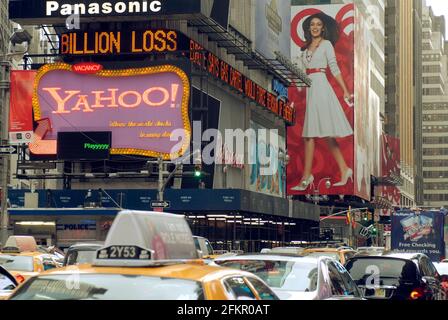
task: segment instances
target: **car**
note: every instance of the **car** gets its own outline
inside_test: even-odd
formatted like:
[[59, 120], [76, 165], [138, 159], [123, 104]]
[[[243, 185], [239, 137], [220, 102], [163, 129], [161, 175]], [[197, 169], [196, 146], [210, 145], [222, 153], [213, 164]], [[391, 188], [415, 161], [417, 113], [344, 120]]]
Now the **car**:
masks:
[[99, 243], [81, 243], [70, 246], [67, 251], [63, 263], [63, 267], [67, 266], [91, 263], [94, 261], [96, 253], [103, 245]]
[[311, 256], [327, 256], [337, 260], [338, 261], [342, 264], [344, 265], [347, 260], [356, 255], [356, 251], [350, 248], [346, 247], [341, 247], [339, 248], [306, 248], [303, 253], [306, 255]]
[[440, 276], [440, 281], [446, 295], [448, 296], [448, 263], [442, 263], [444, 262], [440, 263], [433, 263], [437, 270]]
[[17, 288], [18, 284], [18, 283], [14, 276], [7, 271], [7, 270], [0, 266], [0, 300], [3, 300], [7, 298], [13, 291], [13, 290]]
[[93, 263], [61, 268], [42, 273], [31, 278], [17, 289], [8, 299], [13, 300], [278, 300], [277, 295], [259, 278], [252, 274], [238, 270], [206, 265], [198, 254], [191, 231], [185, 216], [154, 212], [121, 211], [114, 220], [103, 247], [97, 251]]
[[37, 251], [51, 256], [51, 257], [58, 266], [58, 267], [62, 267], [64, 261], [65, 255], [63, 251], [54, 246], [45, 247], [43, 246], [38, 246], [38, 247]]
[[228, 267], [252, 273], [263, 279], [282, 300], [363, 300], [362, 294], [345, 268], [337, 261], [328, 257], [298, 257], [294, 255], [289, 256], [284, 254], [279, 255], [271, 254], [266, 255], [260, 254], [255, 255], [244, 255], [232, 257], [224, 257], [215, 259], [215, 263], [223, 267]]
[[15, 276], [19, 283], [21, 283], [32, 276], [44, 271], [59, 267], [58, 263], [54, 259], [50, 254], [46, 254], [39, 251], [35, 240], [33, 237], [23, 236], [10, 236], [8, 239], [0, 254], [0, 266], [4, 267], [8, 271]]
[[434, 265], [426, 255], [418, 253], [387, 253], [387, 254], [372, 256], [356, 256], [349, 260], [345, 266], [358, 286], [363, 292], [363, 296], [368, 299], [410, 300], [445, 300], [445, 295], [440, 282], [440, 277]]
[[209, 240], [203, 237], [197, 236], [193, 236], [196, 248], [201, 253], [202, 257], [206, 259], [209, 258], [213, 258], [214, 256], [214, 252], [213, 248], [210, 243]]

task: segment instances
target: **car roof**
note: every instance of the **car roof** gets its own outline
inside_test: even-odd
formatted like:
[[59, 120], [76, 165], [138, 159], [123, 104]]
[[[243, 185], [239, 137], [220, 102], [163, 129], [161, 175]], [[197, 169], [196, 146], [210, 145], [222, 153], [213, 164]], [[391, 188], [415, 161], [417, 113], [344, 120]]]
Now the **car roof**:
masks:
[[414, 254], [398, 254], [394, 253], [396, 254], [391, 254], [371, 255], [357, 255], [350, 259], [348, 260], [354, 260], [365, 259], [363, 260], [372, 259], [380, 259], [384, 260], [387, 259], [406, 260], [410, 261], [411, 260], [415, 259], [416, 255]]
[[69, 247], [69, 250], [85, 248], [101, 248], [105, 245], [104, 244], [96, 243], [77, 243], [79, 244], [75, 244]]
[[171, 278], [197, 281], [201, 282], [206, 281], [211, 281], [228, 276], [234, 276], [238, 275], [245, 276], [254, 276], [247, 272], [229, 268], [225, 268], [191, 262], [193, 263], [188, 263], [154, 267], [100, 267], [87, 264], [77, 266], [76, 271], [71, 267], [55, 269], [41, 273], [40, 276], [51, 275], [67, 275], [76, 272], [79, 274], [98, 274], [133, 275], [148, 276], [166, 278]]
[[320, 259], [324, 259], [324, 257], [320, 257], [294, 256], [283, 255], [271, 254], [259, 254], [255, 255], [241, 255], [225, 257], [218, 257], [215, 261], [246, 260], [251, 260], [280, 261], [291, 261], [307, 263], [317, 263]]
[[41, 252], [26, 252], [14, 253], [4, 252], [0, 252], [0, 256], [16, 256], [31, 257], [35, 257], [44, 256], [49, 255]]
[[412, 260], [418, 258], [419, 256], [423, 256], [423, 254], [419, 253], [399, 253], [389, 252], [391, 253], [387, 253], [383, 256], [390, 257], [399, 258], [403, 259]]
[[309, 248], [305, 249], [305, 252], [310, 253], [317, 252], [321, 253], [320, 252], [324, 253], [325, 252], [332, 253], [336, 253], [348, 251], [353, 251], [351, 250], [346, 249], [330, 248]]

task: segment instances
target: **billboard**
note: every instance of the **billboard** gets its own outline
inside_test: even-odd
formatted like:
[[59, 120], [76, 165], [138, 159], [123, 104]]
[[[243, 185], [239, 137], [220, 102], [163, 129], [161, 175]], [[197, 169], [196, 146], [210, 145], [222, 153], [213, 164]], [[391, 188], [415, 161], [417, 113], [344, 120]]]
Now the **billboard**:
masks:
[[283, 4], [282, 0], [257, 0], [255, 10], [255, 50], [270, 60], [275, 58], [275, 51], [280, 51], [284, 56], [289, 58], [291, 53], [290, 29], [291, 11], [289, 6]]
[[[291, 41], [291, 60], [307, 72], [312, 82], [309, 88], [291, 87], [289, 91], [289, 98], [295, 104], [297, 120], [295, 126], [288, 128], [288, 149], [291, 159], [288, 168], [287, 189], [289, 195], [305, 195], [317, 192], [322, 195], [356, 195], [369, 200], [370, 190], [356, 190], [355, 185], [358, 170], [354, 156], [354, 116], [357, 105], [353, 105], [355, 75], [354, 70], [354, 4], [343, 4], [342, 5], [292, 6]], [[330, 188], [324, 183], [319, 183], [328, 180], [332, 183]]]
[[445, 256], [444, 233], [444, 222], [445, 216], [443, 212], [439, 211], [416, 211], [405, 209], [394, 212], [392, 219], [392, 238], [391, 236], [392, 245], [391, 249], [396, 252], [411, 253], [421, 253], [425, 254], [433, 261], [439, 262]]
[[[381, 151], [381, 169], [382, 173], [381, 176], [390, 179], [392, 182], [401, 175], [400, 162], [400, 139], [385, 134], [382, 136]], [[379, 191], [379, 195], [384, 198], [391, 204], [395, 207], [400, 206], [400, 202], [401, 198], [400, 190], [396, 185], [392, 184], [387, 185], [383, 185], [378, 187]], [[380, 215], [385, 216], [392, 216], [392, 210], [384, 209], [380, 211]]]
[[33, 93], [33, 83], [36, 75], [35, 71], [12, 70], [10, 75], [11, 87], [10, 102], [9, 125], [9, 142], [15, 144], [28, 143], [32, 141], [33, 135], [33, 128], [32, 107], [30, 103]]
[[[38, 72], [34, 83], [33, 104], [35, 122], [34, 141], [28, 146], [33, 155], [57, 155], [57, 137], [59, 132], [87, 132], [104, 131], [112, 133], [111, 155], [131, 155], [147, 157], [162, 157], [166, 160], [179, 157], [189, 148], [191, 133], [189, 115], [190, 82], [186, 73], [178, 67], [170, 65], [118, 70], [103, 70], [101, 65], [93, 64], [71, 65], [59, 63], [43, 66]], [[172, 133], [181, 128], [185, 135], [181, 141], [171, 141]]]
[[[286, 168], [281, 156], [285, 154], [286, 145], [285, 138], [271, 133], [264, 134], [260, 134], [260, 132], [269, 132], [266, 128], [251, 120], [250, 125], [251, 129], [256, 135], [249, 143], [250, 152], [249, 155], [250, 160], [249, 181], [249, 190], [274, 196], [283, 197], [286, 191], [285, 179], [286, 175]], [[272, 167], [273, 171], [266, 174], [262, 174], [262, 168], [268, 166]], [[264, 156], [270, 159], [268, 165], [264, 165], [261, 163], [269, 161], [260, 161], [260, 157]], [[278, 142], [274, 142], [272, 141], [277, 138], [278, 138]]]

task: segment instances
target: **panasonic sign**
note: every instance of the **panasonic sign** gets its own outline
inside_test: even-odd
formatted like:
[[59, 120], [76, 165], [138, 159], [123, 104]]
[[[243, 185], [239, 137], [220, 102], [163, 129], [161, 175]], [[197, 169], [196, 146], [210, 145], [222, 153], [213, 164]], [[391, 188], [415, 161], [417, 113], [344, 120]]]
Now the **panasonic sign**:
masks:
[[200, 17], [204, 15], [201, 9], [203, 1], [211, 1], [209, 0], [136, 0], [132, 1], [116, 0], [13, 0], [9, 0], [9, 19], [22, 25], [57, 24], [65, 24], [67, 20], [76, 16], [81, 18], [81, 23], [104, 22], [148, 21], [148, 17], [155, 18], [164, 19], [168, 16], [173, 19], [187, 19]]
[[69, 16], [74, 14], [82, 16], [85, 15], [109, 15], [124, 14], [128, 13], [132, 14], [147, 13], [157, 13], [162, 11], [162, 1], [150, 1], [144, 0], [142, 1], [124, 1], [112, 3], [113, 2], [102, 2], [100, 3], [96, 2], [84, 3], [62, 3], [59, 1], [46, 1], [46, 16], [50, 17], [55, 16]]

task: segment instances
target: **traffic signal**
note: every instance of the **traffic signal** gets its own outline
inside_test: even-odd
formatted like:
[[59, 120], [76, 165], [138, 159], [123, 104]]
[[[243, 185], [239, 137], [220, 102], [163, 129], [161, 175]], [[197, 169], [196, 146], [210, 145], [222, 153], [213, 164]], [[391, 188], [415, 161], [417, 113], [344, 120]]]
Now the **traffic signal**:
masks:
[[195, 178], [201, 178], [202, 176], [202, 165], [198, 164], [196, 165], [195, 166], [194, 174]]
[[365, 212], [364, 214], [363, 212], [363, 221], [367, 222], [368, 220], [369, 222], [369, 212]]

